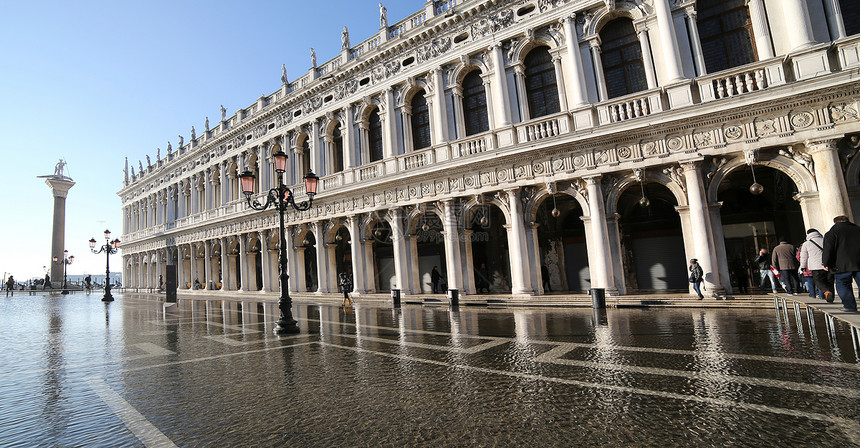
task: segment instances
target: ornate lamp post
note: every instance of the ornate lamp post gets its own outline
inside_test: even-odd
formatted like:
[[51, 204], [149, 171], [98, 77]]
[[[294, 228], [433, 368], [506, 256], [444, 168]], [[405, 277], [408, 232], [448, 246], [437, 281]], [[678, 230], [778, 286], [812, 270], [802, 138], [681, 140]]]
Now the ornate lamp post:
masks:
[[103, 252], [106, 254], [106, 275], [103, 302], [115, 301], [111, 293], [110, 279], [109, 260], [110, 255], [116, 254], [120, 247], [120, 240], [118, 239], [110, 240], [111, 232], [108, 230], [104, 230], [104, 235], [106, 243], [97, 250], [95, 249], [96, 243], [95, 237], [89, 240], [89, 247], [94, 254], [99, 254]]
[[62, 294], [66, 295], [70, 293], [67, 288], [67, 266], [73, 263], [74, 259], [74, 255], [70, 256], [68, 254], [68, 250], [63, 250], [64, 257], [61, 262], [55, 255], [53, 258], [54, 263], [63, 263], [63, 279], [64, 277]]
[[278, 303], [280, 316], [274, 331], [279, 334], [300, 332], [296, 320], [292, 318], [291, 303], [288, 288], [287, 250], [285, 240], [284, 212], [290, 206], [299, 211], [308, 210], [316, 193], [319, 178], [310, 170], [304, 178], [305, 184], [305, 191], [308, 196], [308, 200], [300, 204], [296, 203], [292, 192], [283, 182], [283, 176], [286, 166], [287, 156], [281, 149], [280, 145], [276, 143], [272, 148], [275, 172], [277, 172], [278, 186], [269, 190], [264, 205], [251, 197], [254, 192], [255, 175], [246, 169], [240, 176], [242, 189], [247, 198], [249, 206], [255, 210], [264, 210], [274, 205], [279, 214], [279, 274], [281, 293]]

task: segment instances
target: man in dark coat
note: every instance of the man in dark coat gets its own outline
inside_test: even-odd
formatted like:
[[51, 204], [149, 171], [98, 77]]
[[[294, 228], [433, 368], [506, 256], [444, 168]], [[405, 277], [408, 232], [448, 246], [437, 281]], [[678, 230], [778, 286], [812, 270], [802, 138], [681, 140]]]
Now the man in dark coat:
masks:
[[438, 269], [438, 266], [434, 266], [431, 272], [431, 278], [432, 292], [436, 295], [437, 291], [442, 292], [439, 284], [440, 283], [441, 275]]
[[839, 216], [834, 219], [834, 224], [829, 231], [825, 234], [822, 255], [822, 263], [824, 267], [834, 274], [835, 282], [835, 288], [843, 304], [843, 310], [857, 312], [857, 306], [852, 287], [852, 280], [860, 286], [860, 227], [850, 222], [847, 216]]

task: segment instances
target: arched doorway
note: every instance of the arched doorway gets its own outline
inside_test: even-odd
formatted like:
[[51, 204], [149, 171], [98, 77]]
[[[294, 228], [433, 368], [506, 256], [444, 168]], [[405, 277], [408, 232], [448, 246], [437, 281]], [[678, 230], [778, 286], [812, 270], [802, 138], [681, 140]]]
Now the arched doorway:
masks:
[[215, 240], [212, 246], [211, 253], [211, 257], [210, 261], [212, 266], [211, 270], [213, 278], [211, 280], [213, 289], [221, 289], [223, 280], [222, 277], [221, 254], [222, 248], [219, 240]]
[[680, 216], [676, 209], [678, 204], [674, 195], [666, 186], [651, 182], [643, 185], [633, 184], [618, 196], [617, 209], [620, 215], [619, 221], [625, 281], [628, 291], [636, 293], [680, 293], [688, 291], [687, 263]]
[[506, 223], [504, 212], [497, 205], [488, 203], [475, 206], [470, 210], [467, 222], [472, 232], [470, 239], [475, 276], [476, 292], [480, 293], [486, 291], [482, 286], [487, 285], [489, 293], [510, 293], [512, 289], [512, 281]]
[[262, 246], [260, 238], [258, 236], [254, 235], [250, 240], [248, 244], [248, 269], [249, 281], [248, 288], [252, 291], [257, 291], [261, 290], [262, 284]]
[[372, 239], [371, 249], [372, 247], [373, 272], [378, 291], [389, 291], [396, 288], [402, 288], [406, 285], [398, 285], [397, 280], [394, 259], [394, 250], [392, 240], [392, 230], [390, 224], [383, 220], [376, 220], [369, 228], [369, 233], [368, 237]]
[[[753, 262], [761, 248], [765, 248], [770, 252], [783, 238], [798, 248], [805, 239], [805, 226], [800, 204], [794, 197], [798, 192], [797, 186], [788, 175], [776, 169], [761, 165], [754, 165], [755, 180], [764, 187], [760, 195], [752, 194], [749, 187], [753, 184], [753, 171], [747, 165], [741, 165], [723, 178], [718, 187], [718, 199], [722, 204], [720, 211], [725, 241], [726, 255], [730, 266], [740, 254], [749, 267], [749, 276], [754, 287], [760, 278], [757, 265]], [[737, 286], [737, 279], [733, 272], [732, 284]]]
[[312, 232], [307, 232], [300, 243], [304, 253], [304, 279], [300, 279], [297, 281], [304, 281], [305, 289], [307, 291], [316, 291], [318, 288], [319, 282], [316, 250], [317, 252], [316, 238]]
[[[572, 292], [582, 293], [590, 289], [591, 281], [589, 270], [585, 225], [582, 219], [584, 212], [578, 201], [567, 194], [555, 194], [544, 199], [538, 207], [534, 220], [537, 225], [539, 255], [540, 281], [543, 285], [545, 293]], [[547, 289], [543, 277], [544, 265], [548, 274], [549, 291]]]
[[334, 233], [332, 244], [334, 244], [334, 250], [335, 286], [339, 287], [337, 284], [340, 273], [345, 273], [350, 276], [353, 276], [353, 264], [351, 248], [351, 237], [348, 230], [345, 226], [340, 225]]
[[443, 231], [443, 224], [439, 216], [435, 212], [426, 211], [412, 219], [410, 233], [413, 237], [411, 242], [415, 245], [412, 254], [413, 267], [412, 273], [415, 284], [416, 292], [432, 293], [432, 267], [437, 267], [442, 277], [438, 292], [444, 292], [447, 288], [448, 272], [445, 255]]

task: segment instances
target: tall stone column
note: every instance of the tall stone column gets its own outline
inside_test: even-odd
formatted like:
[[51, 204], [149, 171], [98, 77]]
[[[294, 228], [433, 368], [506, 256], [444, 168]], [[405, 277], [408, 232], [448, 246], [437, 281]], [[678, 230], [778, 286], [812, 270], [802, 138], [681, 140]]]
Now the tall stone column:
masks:
[[463, 269], [464, 273], [464, 277], [463, 281], [465, 294], [476, 294], [475, 269], [472, 248], [473, 231], [469, 229], [464, 229], [463, 234], [463, 238], [465, 242], [463, 246], [464, 253], [462, 259], [464, 264]]
[[679, 48], [670, 6], [668, 0], [654, 0], [654, 7], [657, 18], [658, 28], [667, 77], [667, 83], [672, 83], [684, 79]]
[[588, 104], [586, 85], [580, 51], [578, 36], [575, 27], [575, 14], [562, 19], [563, 28], [567, 44], [567, 54], [568, 62], [571, 72], [564, 78], [568, 83], [568, 91], [570, 92], [573, 102], [572, 107], [575, 108]]
[[192, 285], [192, 289], [194, 288], [195, 280], [199, 280], [199, 276], [198, 259], [197, 254], [198, 252], [197, 243], [192, 243], [190, 246], [191, 255], [190, 264], [190, 268], [191, 274], [189, 279]]
[[395, 101], [393, 88], [389, 88], [384, 91], [385, 106], [381, 117], [383, 129], [383, 146], [384, 158], [388, 159], [397, 155], [397, 148], [395, 118]]
[[64, 241], [65, 233], [65, 206], [69, 190], [76, 184], [72, 179], [61, 176], [52, 176], [46, 179], [46, 184], [51, 188], [54, 199], [52, 236], [51, 253], [51, 261], [56, 256], [58, 263], [50, 262], [51, 269], [50, 273], [52, 285], [59, 285], [63, 276], [63, 265], [65, 245]]
[[295, 292], [307, 292], [307, 284], [305, 264], [305, 247], [298, 247], [295, 251], [295, 256], [292, 264], [295, 265], [295, 275], [293, 284], [295, 285]]
[[699, 161], [681, 163], [686, 181], [690, 223], [695, 252], [695, 256], [703, 270], [706, 289], [712, 293], [717, 293], [725, 290], [720, 279], [720, 270], [717, 259], [717, 253], [710, 220], [710, 212], [707, 202], [705, 190]]
[[442, 68], [436, 68], [431, 71], [431, 77], [433, 81], [433, 90], [432, 113], [433, 119], [431, 122], [435, 127], [433, 144], [436, 145], [448, 141], [448, 128], [446, 100], [444, 92], [444, 83]]
[[238, 236], [239, 242], [239, 252], [237, 262], [239, 263], [240, 281], [238, 291], [250, 291], [250, 287], [251, 285], [248, 272], [248, 259], [247, 234], [241, 234]]
[[786, 28], [789, 32], [787, 34], [792, 51], [804, 49], [812, 45], [816, 42], [813, 34], [809, 12], [807, 7], [806, 0], [782, 0], [782, 5]]
[[359, 226], [360, 217], [356, 215], [348, 216], [347, 222], [350, 235], [350, 247], [352, 260], [354, 292], [359, 293], [367, 291], [364, 276], [366, 271], [362, 254], [361, 237]]
[[210, 291], [214, 289], [214, 285], [215, 283], [213, 278], [211, 241], [207, 240], [203, 242], [204, 248], [204, 274], [205, 282], [202, 282], [206, 289]]
[[316, 249], [317, 277], [318, 287], [316, 292], [320, 294], [327, 293], [329, 292], [328, 275], [328, 266], [326, 262], [326, 250], [325, 243], [324, 226], [322, 221], [316, 221], [314, 224], [314, 235], [316, 239]]
[[585, 177], [588, 200], [592, 238], [588, 243], [587, 250], [596, 254], [593, 258], [594, 266], [589, 266], [592, 279], [592, 286], [600, 288], [613, 289], [612, 275], [610, 247], [606, 219], [606, 214], [602, 190], [600, 182], [601, 176]]
[[703, 51], [697, 25], [697, 12], [692, 8], [685, 9], [686, 16], [686, 20], [689, 30], [689, 35], [695, 66], [696, 66], [697, 76], [701, 76], [707, 74], [707, 69], [703, 54]]
[[649, 33], [648, 28], [644, 28], [637, 31], [637, 35], [639, 39], [643, 61], [644, 68], [646, 77], [646, 81], [648, 89], [653, 89], [657, 87], [657, 83], [656, 74], [654, 66], [651, 48]]
[[599, 36], [595, 36], [593, 39], [589, 40], [590, 49], [591, 51], [595, 77], [599, 99], [600, 102], [608, 100], [608, 93], [604, 70], [603, 71], [600, 43]]
[[768, 24], [768, 20], [764, 2], [764, 0], [749, 0], [748, 5], [758, 59], [765, 60], [774, 57], [773, 45]]
[[837, 147], [838, 137], [820, 140], [810, 140], [805, 143], [809, 153], [812, 157], [814, 164], [814, 170], [819, 196], [820, 218], [816, 224], [823, 234], [832, 224], [832, 219], [837, 216], [843, 215], [853, 219], [853, 216]]
[[402, 210], [399, 208], [393, 208], [388, 211], [391, 217], [392, 239], [394, 253], [395, 273], [398, 289], [405, 293], [412, 293], [406, 265], [407, 258], [406, 237], [403, 227], [402, 218]]
[[463, 273], [460, 250], [460, 242], [459, 231], [456, 213], [457, 204], [453, 200], [449, 199], [443, 201], [444, 223], [444, 241], [449, 289], [463, 290]]
[[510, 263], [511, 263], [512, 291], [513, 294], [530, 294], [534, 292], [530, 281], [531, 261], [528, 255], [523, 217], [522, 204], [520, 200], [521, 197], [519, 189], [510, 189], [506, 190], [510, 214], [508, 227]]
[[260, 243], [262, 271], [262, 279], [261, 292], [269, 292], [272, 286], [271, 281], [272, 274], [271, 269], [271, 260], [268, 237], [270, 231], [264, 230], [257, 233], [260, 240]]
[[491, 85], [494, 114], [496, 118], [495, 123], [496, 127], [503, 127], [511, 125], [511, 110], [505, 73], [505, 63], [502, 51], [501, 44], [495, 43], [487, 50], [489, 50], [493, 65], [493, 72]]
[[221, 286], [220, 290], [224, 291], [228, 290], [229, 278], [229, 272], [230, 274], [229, 265], [229, 250], [228, 241], [227, 237], [221, 237], [220, 241], [221, 249], [220, 253], [221, 261], [220, 268], [221, 266]]
[[368, 292], [377, 292], [376, 279], [376, 271], [373, 253], [373, 241], [362, 237], [359, 239], [363, 249], [364, 265], [367, 269], [366, 274], [366, 288]]

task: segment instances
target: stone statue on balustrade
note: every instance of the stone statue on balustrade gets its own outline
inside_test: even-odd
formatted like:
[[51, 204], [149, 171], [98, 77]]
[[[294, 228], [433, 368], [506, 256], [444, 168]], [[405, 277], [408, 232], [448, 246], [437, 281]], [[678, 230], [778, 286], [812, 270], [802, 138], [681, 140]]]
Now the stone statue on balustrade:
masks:
[[220, 107], [221, 117], [221, 121], [225, 121], [226, 119], [226, 110], [222, 104]]
[[172, 146], [170, 141], [169, 140], [167, 146], [167, 150], [168, 158], [172, 153]]
[[387, 28], [388, 24], [387, 15], [387, 8], [381, 3], [379, 3], [380, 24], [380, 28]]
[[283, 85], [285, 85], [288, 83], [287, 72], [286, 67], [285, 69], [285, 64], [282, 64], [282, 71], [281, 80]]
[[178, 145], [179, 148], [182, 148], [184, 145], [184, 138], [182, 135], [178, 135], [179, 140]]
[[315, 51], [313, 47], [310, 48], [311, 58], [311, 63], [313, 68], [315, 68], [317, 65], [317, 57]]
[[146, 155], [147, 165], [148, 168], [151, 168], [151, 161], [150, 156]]
[[205, 117], [205, 131], [208, 132], [209, 132], [210, 128], [210, 126], [208, 117], [209, 116]]
[[348, 28], [344, 26], [341, 39], [342, 39], [342, 50], [348, 50], [350, 47], [349, 35]]
[[194, 126], [192, 126], [191, 129], [191, 139], [192, 141], [196, 140], [196, 132]]

